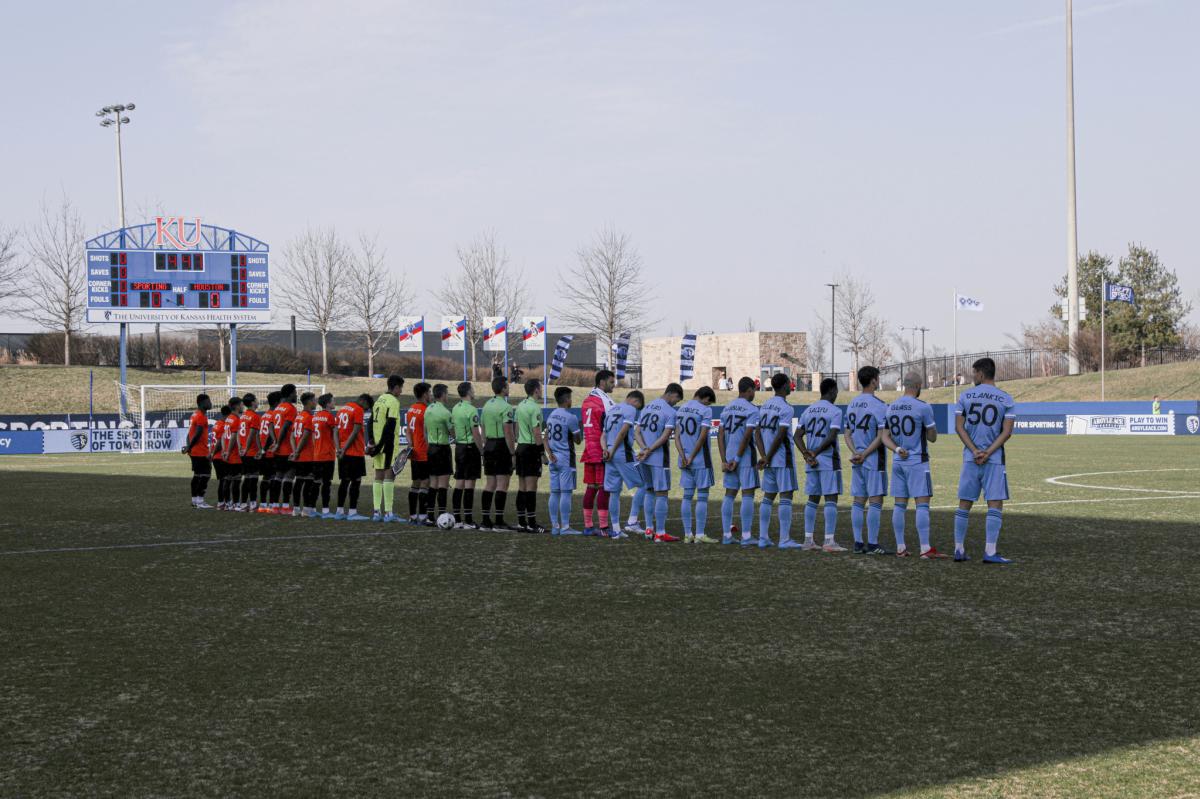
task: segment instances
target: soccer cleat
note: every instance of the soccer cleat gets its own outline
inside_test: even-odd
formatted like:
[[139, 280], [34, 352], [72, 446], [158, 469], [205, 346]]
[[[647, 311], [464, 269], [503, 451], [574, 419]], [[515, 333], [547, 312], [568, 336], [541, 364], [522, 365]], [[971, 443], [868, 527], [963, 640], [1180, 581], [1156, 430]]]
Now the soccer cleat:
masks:
[[356, 512], [352, 512], [344, 516], [345, 521], [354, 522], [367, 521], [371, 518]]
[[256, 511], [257, 513], [262, 514], [272, 514], [274, 511], [274, 509], [267, 507], [259, 506]]
[[656, 533], [653, 539], [655, 543], [671, 543], [681, 541], [678, 537], [663, 532], [661, 533]]
[[330, 511], [326, 510], [320, 513], [320, 518], [325, 519], [339, 519], [344, 518], [340, 511], [336, 514]]
[[991, 555], [985, 555], [982, 559], [982, 563], [987, 564], [1012, 564], [1016, 561], [1003, 557], [998, 553]]
[[613, 540], [625, 540], [629, 538], [628, 534], [616, 528], [613, 528], [610, 533], [608, 537]]
[[636, 534], [643, 533], [643, 529], [639, 527], [636, 523], [627, 523], [624, 527], [622, 531], [626, 533], [632, 534]]
[[814, 540], [806, 538], [800, 547], [802, 551], [809, 551], [816, 550], [822, 548], [816, 544]]
[[866, 545], [862, 542], [856, 541], [853, 545], [852, 554], [866, 554]]
[[543, 534], [547, 532], [546, 529], [539, 524], [536, 523], [523, 528], [522, 532], [533, 534]]
[[740, 540], [739, 544], [741, 548], [748, 548], [756, 545], [757, 543], [755, 539], [751, 537], [747, 537]]
[[943, 559], [947, 559], [950, 557], [940, 552], [932, 547], [920, 555], [920, 559], [928, 560]]
[[381, 516], [381, 521], [385, 523], [392, 523], [401, 521], [399, 517], [392, 513], [388, 513]]
[[682, 542], [686, 544], [693, 543], [693, 535], [685, 533], [682, 537]]
[[592, 537], [598, 535], [598, 532], [592, 527], [585, 527], [582, 531], [582, 535], [586, 537]]
[[693, 542], [697, 544], [716, 544], [721, 543], [718, 539], [709, 537], [705, 534], [698, 534], [693, 537]]
[[558, 534], [560, 537], [564, 537], [579, 536], [583, 535], [582, 531], [576, 530], [568, 527], [568, 528], [559, 529]]
[[894, 553], [877, 544], [868, 544], [863, 554], [870, 555], [890, 555]]
[[738, 543], [738, 539], [734, 538], [732, 534], [723, 537], [720, 543], [723, 545], [732, 545]]
[[760, 538], [757, 544], [758, 548], [763, 549], [767, 549], [775, 546], [774, 542], [769, 538]]
[[896, 557], [901, 558], [906, 558], [910, 557], [910, 553], [907, 549], [903, 549], [896, 552]]
[[321, 514], [314, 509], [311, 509], [303, 512], [303, 518], [314, 519], [322, 518]]
[[481, 529], [479, 526], [472, 523], [461, 523], [455, 527], [459, 529], [466, 531], [477, 531]]
[[778, 545], [779, 549], [803, 549], [803, 544], [791, 538], [787, 538], [780, 541]]
[[377, 510], [373, 512], [371, 517], [371, 521], [375, 522], [379, 522], [383, 521], [383, 514]]
[[331, 515], [334, 520], [345, 520], [347, 514], [340, 509]]
[[213, 506], [207, 504], [203, 499], [198, 502], [194, 503], [193, 507], [197, 509], [213, 509]]
[[291, 511], [290, 515], [294, 518], [298, 518], [304, 515], [304, 510], [300, 507], [296, 507]]
[[847, 548], [841, 546], [834, 541], [827, 542], [820, 548], [827, 553], [837, 553], [846, 552]]
[[960, 552], [956, 551], [953, 557], [954, 562], [967, 562], [971, 560], [970, 556], [964, 551]]
[[654, 528], [646, 528], [643, 534], [644, 540], [652, 541], [656, 539], [656, 534]]

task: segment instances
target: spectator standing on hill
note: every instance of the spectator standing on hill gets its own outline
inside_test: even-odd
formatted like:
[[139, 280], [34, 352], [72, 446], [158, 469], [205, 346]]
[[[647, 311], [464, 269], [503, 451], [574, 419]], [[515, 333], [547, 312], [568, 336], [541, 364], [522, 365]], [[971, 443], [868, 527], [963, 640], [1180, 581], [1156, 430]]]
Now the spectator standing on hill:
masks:
[[1155, 395], [1152, 402], [1152, 415], [1161, 415], [1161, 404], [1159, 396]]

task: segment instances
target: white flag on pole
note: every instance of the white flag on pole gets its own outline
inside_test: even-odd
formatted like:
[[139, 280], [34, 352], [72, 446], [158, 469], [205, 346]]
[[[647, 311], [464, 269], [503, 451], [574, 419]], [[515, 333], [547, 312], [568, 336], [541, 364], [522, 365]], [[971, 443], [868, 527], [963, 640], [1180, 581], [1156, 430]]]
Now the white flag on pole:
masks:
[[961, 311], [982, 312], [984, 309], [983, 301], [977, 299], [956, 293], [955, 298], [955, 311]]

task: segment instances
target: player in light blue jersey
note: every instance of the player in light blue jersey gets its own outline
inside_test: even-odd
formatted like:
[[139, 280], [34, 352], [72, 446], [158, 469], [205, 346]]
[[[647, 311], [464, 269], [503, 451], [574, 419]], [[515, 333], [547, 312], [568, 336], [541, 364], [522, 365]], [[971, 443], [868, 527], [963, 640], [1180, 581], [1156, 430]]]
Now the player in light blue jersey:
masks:
[[779, 547], [783, 549], [800, 548], [801, 544], [790, 537], [794, 493], [798, 488], [791, 438], [795, 411], [786, 399], [791, 392], [791, 380], [787, 374], [778, 373], [771, 377], [771, 385], [775, 395], [761, 406], [759, 425], [755, 431], [755, 441], [760, 454], [759, 466], [762, 470], [762, 486], [764, 495], [759, 512], [759, 548], [772, 547], [769, 531], [772, 509], [776, 496], [779, 496]]
[[922, 386], [921, 374], [909, 373], [903, 380], [906, 393], [888, 406], [887, 423], [881, 434], [884, 445], [894, 452], [892, 479], [892, 494], [894, 498], [893, 525], [898, 557], [908, 557], [905, 541], [905, 517], [909, 497], [916, 498], [916, 521], [922, 560], [947, 558], [930, 545], [930, 511], [929, 504], [933, 491], [929, 460], [928, 444], [936, 441], [937, 433], [932, 408], [919, 398]]
[[579, 418], [570, 410], [572, 403], [572, 391], [569, 387], [561, 386], [555, 390], [554, 398], [557, 406], [548, 416], [543, 439], [546, 457], [549, 464], [550, 488], [549, 510], [552, 536], [569, 536], [582, 535], [582, 531], [571, 529], [570, 524], [572, 495], [576, 485], [576, 469], [575, 446], [582, 442], [582, 431]]
[[734, 544], [733, 506], [736, 495], [741, 491], [741, 546], [752, 546], [751, 527], [753, 520], [754, 494], [759, 484], [753, 440], [753, 433], [759, 421], [759, 409], [753, 404], [755, 385], [751, 377], [742, 377], [738, 383], [739, 396], [723, 410], [718, 437], [718, 446], [722, 463], [725, 496], [722, 505], [722, 544]]
[[643, 477], [648, 489], [645, 502], [644, 513], [647, 523], [646, 538], [657, 543], [678, 542], [679, 538], [666, 532], [668, 497], [671, 485], [670, 468], [670, 440], [674, 432], [676, 421], [676, 406], [683, 398], [683, 389], [679, 384], [671, 383], [662, 397], [649, 403], [641, 412], [637, 427], [634, 432], [639, 448], [637, 459], [642, 465]]
[[821, 399], [806, 408], [801, 417], [795, 435], [795, 441], [806, 462], [806, 492], [808, 499], [805, 509], [805, 540], [800, 549], [817, 549], [814, 540], [817, 510], [823, 496], [825, 535], [822, 550], [833, 553], [847, 551], [835, 541], [838, 496], [843, 490], [840, 456], [837, 437], [843, 426], [841, 410], [834, 404], [839, 393], [836, 379], [826, 377], [819, 385]]
[[612, 527], [610, 537], [614, 539], [627, 539], [628, 535], [619, 529], [620, 492], [623, 486], [636, 489], [644, 486], [643, 476], [633, 450], [634, 435], [633, 430], [636, 425], [638, 413], [644, 405], [644, 395], [635, 389], [627, 394], [625, 402], [614, 405], [605, 412], [604, 421], [605, 449], [603, 455], [606, 465], [603, 489], [609, 493], [609, 516]]
[[[708, 537], [705, 533], [709, 489], [714, 483], [710, 443], [712, 423], [712, 406], [717, 398], [711, 387], [703, 386], [695, 392], [694, 398], [677, 410], [675, 430], [675, 441], [680, 467], [680, 484], [683, 494], [681, 510], [684, 543], [717, 543], [718, 539]], [[693, 514], [695, 525], [693, 529]]]
[[1013, 562], [997, 553], [997, 544], [1001, 529], [1003, 504], [1009, 497], [1006, 470], [1004, 445], [1012, 435], [1016, 417], [1013, 398], [995, 385], [995, 362], [989, 358], [981, 358], [973, 364], [975, 386], [959, 396], [955, 412], [956, 432], [964, 445], [963, 462], [959, 485], [959, 506], [955, 518], [955, 562], [970, 560], [964, 549], [970, 510], [981, 493], [988, 503], [984, 563], [1005, 564]]
[[[887, 404], [874, 394], [880, 387], [879, 370], [873, 366], [864, 366], [858, 370], [857, 377], [862, 393], [851, 401], [847, 408], [844, 437], [851, 456], [852, 471], [851, 490], [853, 501], [851, 514], [855, 553], [877, 555], [892, 554], [878, 544], [883, 499], [887, 492], [887, 459], [880, 432], [886, 425]], [[866, 542], [863, 537], [864, 515], [866, 523]]]

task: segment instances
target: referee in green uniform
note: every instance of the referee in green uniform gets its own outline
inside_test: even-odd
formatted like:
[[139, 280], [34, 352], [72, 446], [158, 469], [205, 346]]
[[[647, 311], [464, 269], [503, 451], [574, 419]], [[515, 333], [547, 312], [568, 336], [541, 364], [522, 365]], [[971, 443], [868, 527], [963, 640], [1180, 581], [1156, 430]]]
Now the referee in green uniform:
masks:
[[[509, 389], [507, 379], [498, 375], [491, 383], [494, 396], [484, 404], [481, 415], [485, 443], [483, 455], [485, 486], [482, 495], [482, 528], [500, 531], [514, 530], [503, 519], [507, 491], [513, 469], [513, 456], [516, 447], [514, 424], [514, 411], [508, 400]], [[491, 517], [493, 502], [495, 507], [495, 522]]]
[[424, 416], [424, 423], [427, 446], [427, 460], [433, 509], [432, 521], [436, 524], [447, 509], [447, 498], [452, 465], [450, 446], [452, 419], [450, 410], [445, 405], [448, 389], [447, 385], [438, 383], [432, 387], [433, 402], [427, 407]]
[[544, 424], [541, 404], [542, 388], [540, 380], [530, 379], [524, 383], [526, 398], [517, 407], [515, 415], [517, 432], [516, 469], [518, 478], [517, 509], [518, 527], [525, 532], [541, 533], [546, 531], [536, 521], [536, 501], [538, 482], [541, 476], [544, 456], [543, 437]]
[[457, 529], [479, 530], [474, 523], [473, 514], [475, 484], [482, 475], [482, 452], [484, 445], [478, 409], [474, 406], [474, 393], [472, 383], [463, 381], [458, 387], [459, 401], [451, 410], [451, 417], [455, 442], [454, 461], [454, 473], [455, 485], [452, 495], [452, 505]]

